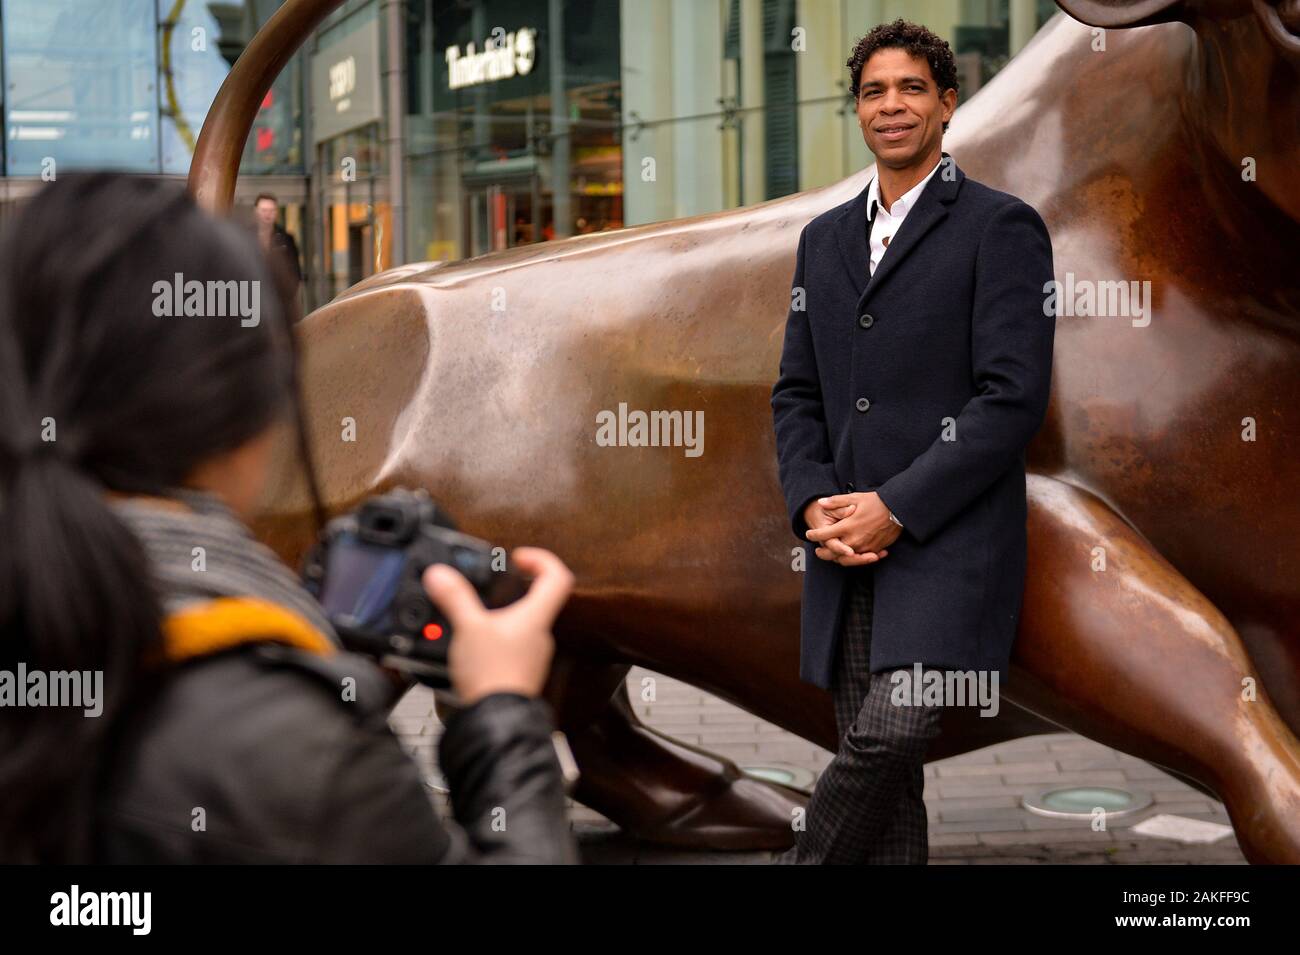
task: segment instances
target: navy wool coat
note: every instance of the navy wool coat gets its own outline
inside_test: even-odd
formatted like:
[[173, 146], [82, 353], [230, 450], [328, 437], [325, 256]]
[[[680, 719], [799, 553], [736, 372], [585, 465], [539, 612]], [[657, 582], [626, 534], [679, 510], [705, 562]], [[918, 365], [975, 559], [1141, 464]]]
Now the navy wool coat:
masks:
[[849, 579], [855, 572], [815, 557], [802, 514], [808, 503], [823, 495], [875, 490], [906, 528], [882, 561], [870, 567], [874, 590], [870, 671], [914, 665], [997, 672], [1004, 683], [1023, 598], [1027, 514], [1024, 450], [1044, 419], [1049, 398], [1054, 326], [1044, 287], [1054, 278], [1050, 237], [1041, 217], [1027, 203], [967, 178], [946, 153], [941, 167], [929, 181], [872, 274], [868, 270], [867, 191], [811, 220], [800, 235], [792, 287], [804, 290], [803, 302], [792, 292], [778, 379], [771, 395], [780, 475], [793, 532], [808, 547], [801, 613], [801, 679], [829, 688]]

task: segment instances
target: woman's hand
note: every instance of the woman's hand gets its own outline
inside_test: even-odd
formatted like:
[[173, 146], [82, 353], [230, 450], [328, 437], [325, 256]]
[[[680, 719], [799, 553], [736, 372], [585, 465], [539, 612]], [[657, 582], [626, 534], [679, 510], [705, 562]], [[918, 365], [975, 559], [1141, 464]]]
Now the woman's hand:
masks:
[[487, 611], [468, 579], [447, 564], [435, 564], [426, 569], [422, 582], [428, 595], [444, 614], [453, 629], [448, 662], [452, 685], [466, 705], [495, 692], [512, 692], [534, 697], [540, 693], [548, 674], [555, 644], [550, 629], [572, 590], [574, 575], [555, 554], [537, 547], [519, 547], [510, 555], [518, 569], [535, 577], [527, 593], [514, 603], [499, 609]]

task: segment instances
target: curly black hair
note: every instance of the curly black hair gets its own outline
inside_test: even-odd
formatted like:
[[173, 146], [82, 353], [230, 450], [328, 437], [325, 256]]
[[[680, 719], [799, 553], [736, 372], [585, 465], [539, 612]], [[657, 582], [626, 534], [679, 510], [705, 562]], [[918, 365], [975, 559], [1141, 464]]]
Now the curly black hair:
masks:
[[925, 58], [941, 95], [947, 89], [958, 90], [957, 73], [953, 53], [947, 42], [924, 26], [897, 18], [891, 23], [878, 25], [857, 42], [846, 64], [850, 72], [849, 93], [855, 101], [860, 93], [859, 81], [862, 67], [877, 50], [885, 48], [900, 48], [913, 57]]

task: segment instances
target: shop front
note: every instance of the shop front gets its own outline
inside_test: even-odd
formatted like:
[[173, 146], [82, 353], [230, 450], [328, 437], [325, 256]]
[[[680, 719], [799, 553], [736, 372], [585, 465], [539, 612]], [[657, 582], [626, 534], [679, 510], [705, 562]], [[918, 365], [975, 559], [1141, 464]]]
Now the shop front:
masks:
[[383, 57], [380, 8], [372, 3], [321, 33], [311, 60], [312, 107], [310, 128], [316, 154], [316, 196], [322, 232], [315, 302], [323, 302], [370, 275], [394, 265], [391, 229], [392, 214], [385, 158], [385, 114], [381, 83]]
[[472, 4], [433, 2], [412, 4], [407, 22], [408, 98], [406, 124], [406, 181], [408, 258], [435, 260], [458, 259], [543, 240], [623, 226], [619, 82], [619, 0], [486, 0]]

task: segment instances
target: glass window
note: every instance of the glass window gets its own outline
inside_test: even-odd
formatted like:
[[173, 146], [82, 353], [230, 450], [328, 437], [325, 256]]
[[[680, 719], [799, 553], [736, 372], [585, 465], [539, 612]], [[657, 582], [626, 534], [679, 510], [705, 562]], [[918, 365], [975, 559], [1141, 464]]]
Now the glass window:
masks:
[[156, 171], [158, 167], [157, 45], [154, 0], [115, 0], [109, 3], [80, 0], [3, 0], [6, 155], [6, 172], [11, 175], [40, 175], [48, 165], [47, 157], [54, 157], [61, 167], [88, 167]]
[[[205, 115], [231, 67], [259, 27], [271, 17], [284, 0], [230, 0], [226, 2], [176, 0], [3, 0], [6, 155], [6, 172], [11, 175], [41, 175], [49, 157], [64, 168], [89, 167], [186, 175]], [[303, 172], [301, 55], [282, 71], [259, 109], [240, 167], [243, 174], [290, 174]]]
[[[191, 0], [156, 0], [160, 70], [158, 105], [161, 115], [161, 166], [164, 173], [187, 174], [203, 119], [232, 65], [261, 26], [273, 15], [284, 0], [234, 0], [220, 3]], [[294, 56], [275, 81], [257, 113], [241, 162], [241, 175], [299, 174], [303, 168], [301, 54]]]

